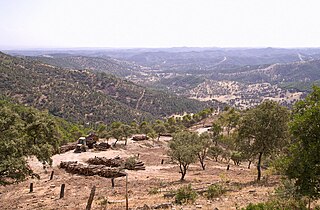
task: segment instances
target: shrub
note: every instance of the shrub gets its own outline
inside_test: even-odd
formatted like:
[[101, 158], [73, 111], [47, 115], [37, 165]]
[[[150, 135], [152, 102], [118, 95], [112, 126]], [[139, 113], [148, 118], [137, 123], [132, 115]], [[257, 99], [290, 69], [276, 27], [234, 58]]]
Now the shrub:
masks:
[[153, 195], [154, 194], [158, 194], [160, 192], [159, 188], [155, 187], [153, 188], [151, 188], [148, 193], [148, 194]]
[[190, 203], [196, 202], [195, 201], [197, 197], [197, 194], [192, 188], [190, 183], [189, 185], [181, 187], [177, 192], [175, 197], [175, 201], [177, 204]]
[[266, 201], [268, 202], [255, 204], [250, 203], [246, 208], [242, 208], [242, 210], [276, 210], [274, 209], [288, 210], [297, 209], [301, 210], [305, 210], [309, 209], [306, 206], [306, 201], [304, 200], [285, 199], [284, 199], [273, 199], [275, 200]]
[[212, 199], [216, 197], [220, 196], [226, 192], [226, 191], [222, 185], [220, 184], [213, 184], [208, 187], [206, 196], [208, 199]]
[[296, 192], [296, 187], [293, 181], [288, 179], [282, 179], [281, 182], [281, 184], [275, 189], [275, 193], [277, 197], [282, 198], [298, 198], [299, 196]]
[[127, 158], [125, 162], [125, 168], [131, 170], [135, 168], [136, 161], [136, 157], [132, 156], [128, 158]]
[[233, 161], [235, 165], [240, 165], [241, 161], [245, 158], [243, 158], [243, 154], [242, 153], [237, 151], [233, 151], [231, 155], [231, 160]]

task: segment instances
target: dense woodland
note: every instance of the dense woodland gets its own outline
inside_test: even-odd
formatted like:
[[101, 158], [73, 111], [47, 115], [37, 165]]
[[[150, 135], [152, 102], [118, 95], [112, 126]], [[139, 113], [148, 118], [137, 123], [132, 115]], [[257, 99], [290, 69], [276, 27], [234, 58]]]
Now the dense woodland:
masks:
[[103, 72], [121, 77], [132, 75], [139, 74], [139, 66], [130, 64], [124, 61], [113, 59], [108, 57], [106, 58], [98, 57], [76, 56], [71, 55], [67, 54], [53, 54], [55, 55], [46, 56], [30, 57], [30, 59], [36, 60], [55, 66], [72, 69], [86, 69]]
[[13, 98], [21, 103], [33, 106], [39, 109], [43, 109], [47, 110], [52, 114], [81, 124], [88, 123], [121, 121], [126, 122], [148, 120], [156, 119], [174, 114], [181, 114], [185, 112], [198, 112], [206, 107], [217, 106], [220, 104], [214, 101], [206, 103], [201, 102], [176, 96], [176, 95], [143, 87], [128, 81], [119, 79], [111, 75], [82, 70], [74, 70], [59, 68], [35, 61], [12, 57], [1, 53], [0, 56], [0, 78], [2, 82], [0, 87], [1, 95]]

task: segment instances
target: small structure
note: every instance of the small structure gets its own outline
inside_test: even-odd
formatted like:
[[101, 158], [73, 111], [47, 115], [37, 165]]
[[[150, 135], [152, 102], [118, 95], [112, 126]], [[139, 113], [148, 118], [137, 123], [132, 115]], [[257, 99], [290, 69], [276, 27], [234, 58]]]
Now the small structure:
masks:
[[74, 151], [76, 153], [86, 152], [88, 149], [86, 137], [80, 137], [78, 140], [76, 147]]
[[92, 149], [99, 139], [99, 138], [96, 134], [92, 133], [91, 133], [85, 137], [86, 141], [86, 143], [89, 149]]
[[145, 135], [141, 134], [143, 135], [135, 135], [131, 138], [133, 139], [131, 140], [138, 141], [148, 140], [148, 136], [146, 135]]

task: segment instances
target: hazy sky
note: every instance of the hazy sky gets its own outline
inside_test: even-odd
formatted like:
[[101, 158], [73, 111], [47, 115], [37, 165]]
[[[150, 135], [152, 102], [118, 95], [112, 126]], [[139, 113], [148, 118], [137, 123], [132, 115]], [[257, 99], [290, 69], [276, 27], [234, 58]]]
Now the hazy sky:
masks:
[[202, 47], [320, 47], [320, 0], [314, 0], [85, 0], [0, 0], [0, 49], [10, 48], [67, 47], [177, 47], [181, 46]]

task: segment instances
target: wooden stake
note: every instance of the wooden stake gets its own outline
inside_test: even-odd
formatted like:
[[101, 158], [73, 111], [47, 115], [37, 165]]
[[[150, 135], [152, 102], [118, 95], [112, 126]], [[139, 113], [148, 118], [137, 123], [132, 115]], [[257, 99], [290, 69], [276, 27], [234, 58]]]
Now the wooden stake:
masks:
[[60, 199], [64, 197], [65, 184], [62, 184], [61, 187], [60, 195]]
[[50, 180], [52, 180], [53, 179], [54, 171], [51, 172]]
[[86, 210], [90, 210], [91, 208], [91, 207], [93, 200], [95, 194], [96, 186], [92, 186], [94, 187], [92, 189], [87, 203]]
[[33, 191], [33, 183], [30, 183], [30, 191], [28, 192], [32, 193]]
[[114, 178], [111, 179], [112, 188], [116, 187], [115, 186], [114, 182]]
[[128, 174], [126, 174], [126, 210], [130, 209], [128, 207]]

